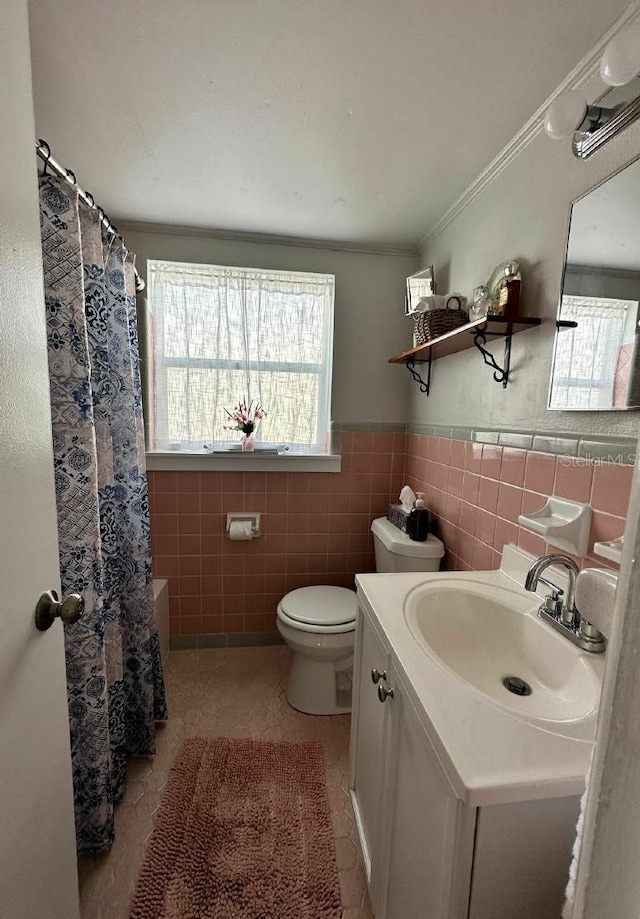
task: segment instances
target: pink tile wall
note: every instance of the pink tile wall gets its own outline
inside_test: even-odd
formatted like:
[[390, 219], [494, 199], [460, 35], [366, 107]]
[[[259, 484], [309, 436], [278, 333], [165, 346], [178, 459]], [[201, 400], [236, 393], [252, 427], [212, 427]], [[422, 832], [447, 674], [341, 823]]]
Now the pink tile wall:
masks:
[[[517, 523], [518, 514], [540, 509], [551, 494], [590, 503], [594, 510], [590, 543], [619, 537], [624, 530], [633, 467], [615, 464], [593, 465], [581, 459], [414, 434], [342, 432], [341, 437], [342, 467], [341, 473], [153, 472], [149, 474], [154, 575], [169, 580], [171, 633], [175, 635], [274, 631], [275, 611], [280, 598], [291, 589], [321, 583], [352, 587], [355, 573], [374, 570], [373, 544], [370, 532], [371, 519], [384, 514], [389, 500], [395, 500], [404, 481], [424, 492], [447, 550], [444, 565], [450, 569], [486, 569], [498, 566], [503, 544], [511, 542], [539, 556], [555, 549]], [[252, 542], [230, 542], [224, 534], [227, 511], [254, 510], [263, 513], [263, 534]], [[610, 563], [591, 555], [578, 564], [602, 566]]]
[[439, 531], [446, 547], [445, 566], [450, 569], [474, 570], [498, 567], [502, 549], [505, 543], [514, 543], [537, 556], [558, 550], [546, 544], [543, 539], [518, 525], [518, 515], [540, 509], [550, 494], [592, 504], [593, 515], [588, 558], [575, 560], [582, 566], [606, 566], [610, 563], [593, 555], [593, 542], [617, 538], [624, 532], [632, 475], [632, 466], [612, 463], [601, 464], [584, 459], [413, 434], [407, 437], [406, 479], [415, 491], [424, 491], [426, 502], [436, 516]]
[[[274, 630], [276, 605], [284, 594], [292, 589], [320, 583], [352, 587], [356, 573], [374, 569], [373, 545], [370, 530], [371, 519], [384, 514], [391, 494], [397, 496], [403, 482], [405, 433], [341, 433], [342, 472], [338, 473], [149, 472], [154, 576], [169, 580], [171, 634], [186, 635]], [[263, 515], [263, 535], [249, 542], [231, 542], [224, 534], [227, 511], [260, 511]]]

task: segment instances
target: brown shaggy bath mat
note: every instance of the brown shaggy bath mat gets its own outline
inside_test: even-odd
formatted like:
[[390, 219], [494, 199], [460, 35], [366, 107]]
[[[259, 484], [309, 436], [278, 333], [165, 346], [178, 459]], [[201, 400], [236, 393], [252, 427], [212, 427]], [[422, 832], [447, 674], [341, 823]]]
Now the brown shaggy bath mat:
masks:
[[208, 738], [194, 738], [184, 744], [174, 764], [143, 865], [130, 912], [130, 919], [339, 919], [341, 912], [339, 885], [326, 789], [321, 744], [314, 742], [295, 743]]

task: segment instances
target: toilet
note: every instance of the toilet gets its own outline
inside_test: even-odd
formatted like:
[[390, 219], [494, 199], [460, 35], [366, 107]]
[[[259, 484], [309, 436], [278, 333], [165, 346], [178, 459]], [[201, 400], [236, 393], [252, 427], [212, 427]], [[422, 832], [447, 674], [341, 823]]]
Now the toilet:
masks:
[[[286, 693], [287, 700], [292, 707], [307, 714], [327, 715], [351, 712], [351, 688], [357, 605], [355, 590], [327, 585], [320, 585], [296, 589], [285, 595], [277, 606], [277, 627], [283, 639], [292, 649], [293, 655]], [[415, 542], [385, 518], [377, 518], [372, 524], [377, 572], [405, 572], [438, 571], [445, 547], [438, 538], [430, 534], [425, 542]]]

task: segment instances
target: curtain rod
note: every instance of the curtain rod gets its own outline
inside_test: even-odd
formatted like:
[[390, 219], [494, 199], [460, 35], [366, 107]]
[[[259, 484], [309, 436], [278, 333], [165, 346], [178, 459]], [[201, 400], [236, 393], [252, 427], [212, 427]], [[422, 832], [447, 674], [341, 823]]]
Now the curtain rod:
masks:
[[[124, 239], [102, 208], [96, 204], [92, 194], [79, 187], [74, 172], [62, 166], [52, 157], [50, 145], [44, 139], [38, 139], [35, 145], [37, 154], [44, 163], [44, 172], [49, 169], [77, 190], [78, 195], [89, 207], [97, 210], [102, 224], [108, 232], [116, 236], [124, 243]], [[146, 284], [139, 274], [134, 264], [135, 286], [137, 292], [144, 290]]]

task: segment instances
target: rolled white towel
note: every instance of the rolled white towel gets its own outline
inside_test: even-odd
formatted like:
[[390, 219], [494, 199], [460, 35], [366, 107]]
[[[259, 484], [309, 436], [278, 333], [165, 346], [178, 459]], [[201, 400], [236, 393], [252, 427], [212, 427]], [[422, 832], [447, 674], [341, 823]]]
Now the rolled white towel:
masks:
[[562, 912], [562, 919], [572, 919], [575, 895], [578, 863], [581, 849], [586, 803], [589, 787], [591, 766], [586, 776], [585, 789], [581, 801], [581, 808], [576, 830], [576, 836], [573, 847], [572, 860], [569, 871], [569, 878], [565, 892], [565, 901]]

